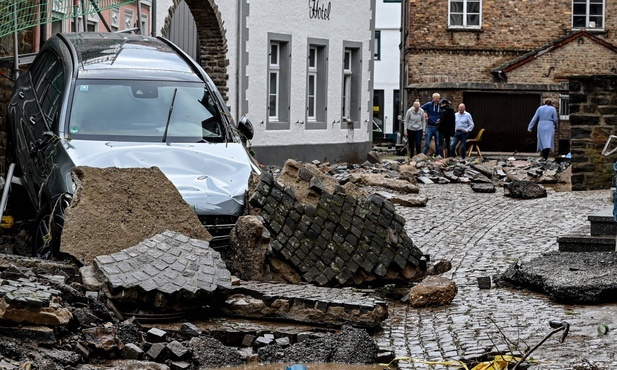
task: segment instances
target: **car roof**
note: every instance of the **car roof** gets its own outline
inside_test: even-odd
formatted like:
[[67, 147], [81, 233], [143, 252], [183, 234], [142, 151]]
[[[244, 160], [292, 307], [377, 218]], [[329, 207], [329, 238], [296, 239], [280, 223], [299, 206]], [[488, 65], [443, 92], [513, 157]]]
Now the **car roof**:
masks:
[[78, 64], [77, 69], [77, 78], [132, 79], [160, 79], [198, 81], [203, 81], [196, 68], [190, 60], [172, 47], [171, 44], [157, 38], [140, 35], [117, 33], [102, 33], [86, 32], [84, 33], [67, 33], [58, 35], [76, 55]]

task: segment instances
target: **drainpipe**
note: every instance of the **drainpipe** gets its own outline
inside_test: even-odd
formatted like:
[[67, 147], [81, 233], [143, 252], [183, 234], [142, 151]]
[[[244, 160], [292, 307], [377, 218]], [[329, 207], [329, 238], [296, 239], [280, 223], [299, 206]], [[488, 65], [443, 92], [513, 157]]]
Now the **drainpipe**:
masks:
[[241, 77], [242, 79], [241, 69], [243, 68], [242, 61], [243, 61], [242, 54], [244, 47], [242, 35], [243, 27], [242, 28], [243, 20], [243, 0], [238, 0], [237, 3], [238, 8], [237, 15], [237, 31], [236, 54], [236, 74], [235, 89], [236, 87], [235, 96], [236, 100], [235, 115], [235, 119], [239, 121], [242, 103], [241, 105], [241, 90], [242, 86]]
[[156, 17], [157, 11], [157, 0], [153, 0], [151, 3], [151, 36], [156, 38], [157, 34], [157, 15]]
[[403, 131], [404, 127], [404, 116], [407, 109], [407, 92], [406, 88], [407, 78], [407, 70], [405, 54], [406, 50], [407, 27], [408, 1], [404, 0], [401, 3], [401, 32], [400, 55], [400, 104], [400, 108], [399, 112], [401, 116], [397, 138], [397, 144], [402, 144]]

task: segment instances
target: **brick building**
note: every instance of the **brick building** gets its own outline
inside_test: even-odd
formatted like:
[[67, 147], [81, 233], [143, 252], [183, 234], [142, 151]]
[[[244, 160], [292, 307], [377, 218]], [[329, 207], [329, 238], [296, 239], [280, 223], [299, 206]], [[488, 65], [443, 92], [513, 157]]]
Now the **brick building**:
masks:
[[568, 77], [575, 75], [604, 75], [617, 74], [617, 0], [557, 0], [549, 2], [537, 0], [500, 1], [480, 0], [409, 0], [407, 7], [405, 54], [407, 67], [406, 76], [409, 89], [408, 102], [418, 98], [423, 102], [429, 100], [432, 92], [439, 92], [457, 104], [463, 101], [476, 122], [476, 130], [486, 128], [482, 150], [535, 152], [535, 135], [528, 135], [526, 128], [536, 109], [543, 100], [550, 97], [558, 107], [561, 123], [556, 139], [560, 153], [570, 152], [569, 98]]

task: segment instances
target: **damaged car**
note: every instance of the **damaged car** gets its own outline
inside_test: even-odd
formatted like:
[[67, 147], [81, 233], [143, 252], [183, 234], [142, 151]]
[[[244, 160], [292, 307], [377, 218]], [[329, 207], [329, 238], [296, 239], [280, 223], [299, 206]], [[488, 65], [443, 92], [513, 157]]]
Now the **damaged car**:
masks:
[[243, 213], [250, 174], [260, 170], [243, 143], [253, 137], [253, 129], [246, 117], [234, 123], [221, 95], [205, 71], [185, 53], [166, 39], [116, 33], [67, 33], [54, 36], [47, 40], [28, 70], [17, 79], [7, 111], [7, 168], [14, 162], [14, 173], [25, 189], [36, 211], [32, 241], [33, 254], [47, 258], [58, 253], [65, 209], [69, 206], [76, 188], [70, 176], [74, 166], [108, 167], [158, 167], [170, 180], [213, 235], [227, 236], [237, 217]]

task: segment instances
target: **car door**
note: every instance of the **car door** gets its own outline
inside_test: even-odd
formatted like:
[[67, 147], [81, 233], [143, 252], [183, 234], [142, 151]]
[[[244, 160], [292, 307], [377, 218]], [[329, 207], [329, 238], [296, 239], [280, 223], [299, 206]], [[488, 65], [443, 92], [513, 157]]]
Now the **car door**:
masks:
[[[61, 61], [54, 51], [47, 49], [33, 65], [31, 71], [31, 87], [26, 93], [24, 108], [20, 118], [20, 123], [18, 127], [22, 131], [16, 134], [22, 137], [22, 142], [19, 142], [20, 150], [17, 154], [20, 158], [20, 163], [28, 163], [23, 167], [28, 189], [36, 206], [39, 202], [38, 195], [40, 189], [50, 172], [53, 165], [53, 157], [52, 152], [57, 142], [56, 137], [51, 131], [52, 124], [58, 112], [64, 88], [64, 69]], [[32, 101], [30, 97], [31, 93], [35, 97]]]

